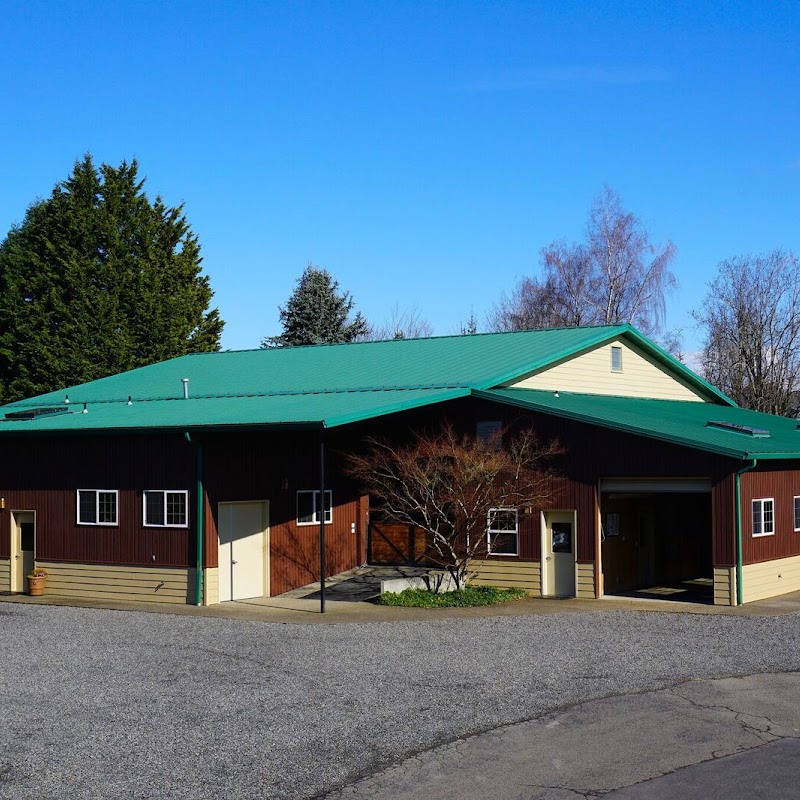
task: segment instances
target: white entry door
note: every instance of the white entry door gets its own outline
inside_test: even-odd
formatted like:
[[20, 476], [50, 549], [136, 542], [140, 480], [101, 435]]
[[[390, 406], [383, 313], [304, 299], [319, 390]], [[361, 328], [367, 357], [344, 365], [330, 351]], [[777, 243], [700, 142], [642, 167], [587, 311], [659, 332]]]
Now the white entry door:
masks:
[[35, 511], [12, 511], [11, 528], [11, 591], [20, 593], [28, 590], [27, 575], [32, 572], [35, 562]]
[[543, 539], [542, 543], [544, 590], [546, 595], [563, 597], [575, 595], [575, 566], [576, 562], [575, 519], [574, 511], [544, 512], [543, 519]]
[[266, 502], [233, 502], [218, 504], [219, 572], [219, 602], [265, 596], [269, 596], [269, 538]]

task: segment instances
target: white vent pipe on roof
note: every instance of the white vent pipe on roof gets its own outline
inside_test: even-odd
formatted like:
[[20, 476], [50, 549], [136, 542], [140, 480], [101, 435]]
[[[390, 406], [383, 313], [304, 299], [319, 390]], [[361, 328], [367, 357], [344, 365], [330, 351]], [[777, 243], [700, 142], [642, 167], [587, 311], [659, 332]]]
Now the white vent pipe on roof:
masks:
[[189, 378], [182, 378], [181, 380], [183, 387], [183, 399], [189, 399]]

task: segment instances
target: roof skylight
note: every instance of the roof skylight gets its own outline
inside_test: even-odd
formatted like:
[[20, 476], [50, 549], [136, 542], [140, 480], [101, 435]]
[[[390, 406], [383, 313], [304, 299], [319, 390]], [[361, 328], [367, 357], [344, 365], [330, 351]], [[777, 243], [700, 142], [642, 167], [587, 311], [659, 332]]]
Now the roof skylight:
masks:
[[726, 421], [707, 421], [707, 427], [713, 427], [757, 438], [770, 438], [770, 430], [759, 428], [752, 426], [739, 424]]

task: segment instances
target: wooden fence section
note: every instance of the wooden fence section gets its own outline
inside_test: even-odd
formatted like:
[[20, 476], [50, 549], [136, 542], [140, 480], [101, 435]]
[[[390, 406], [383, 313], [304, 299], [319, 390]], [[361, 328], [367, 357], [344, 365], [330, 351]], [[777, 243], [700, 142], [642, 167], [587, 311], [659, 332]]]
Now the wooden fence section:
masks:
[[430, 556], [432, 549], [425, 532], [417, 527], [398, 523], [370, 521], [368, 528], [367, 562], [372, 565], [411, 566], [437, 566], [437, 562]]

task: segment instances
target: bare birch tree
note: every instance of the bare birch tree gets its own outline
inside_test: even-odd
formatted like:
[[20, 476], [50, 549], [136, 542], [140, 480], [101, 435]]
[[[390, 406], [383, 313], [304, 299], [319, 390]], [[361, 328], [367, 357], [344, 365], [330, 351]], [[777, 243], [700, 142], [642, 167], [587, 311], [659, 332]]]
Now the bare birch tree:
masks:
[[533, 431], [526, 429], [513, 434], [501, 432], [487, 442], [474, 436], [458, 434], [450, 425], [444, 425], [437, 433], [416, 434], [409, 444], [397, 445], [384, 438], [369, 438], [365, 452], [348, 455], [348, 473], [370, 496], [382, 513], [391, 520], [420, 528], [429, 534], [432, 558], [449, 571], [459, 589], [471, 578], [471, 563], [488, 554], [487, 527], [490, 510], [519, 508], [544, 503], [553, 473], [549, 461], [561, 451], [555, 442], [541, 447]]
[[797, 393], [800, 388], [800, 263], [794, 255], [776, 250], [766, 255], [735, 257], [720, 263], [716, 279], [711, 283], [702, 309], [693, 315], [705, 329], [706, 337], [702, 358], [703, 376], [741, 405], [754, 410], [796, 417], [798, 409]]
[[570, 327], [586, 325], [631, 323], [648, 335], [656, 334], [664, 323], [666, 294], [677, 285], [670, 266], [675, 256], [675, 247], [671, 242], [658, 246], [651, 242], [648, 231], [640, 219], [623, 208], [621, 198], [612, 188], [605, 186], [591, 207], [584, 243], [555, 242], [541, 250], [542, 277], [524, 277], [509, 295], [504, 295], [489, 314], [489, 327], [494, 330], [518, 330], [527, 328]]
[[375, 341], [392, 339], [423, 338], [433, 336], [433, 328], [430, 323], [415, 306], [403, 309], [396, 303], [385, 321], [380, 325], [371, 326], [366, 334], [362, 337], [362, 341]]

